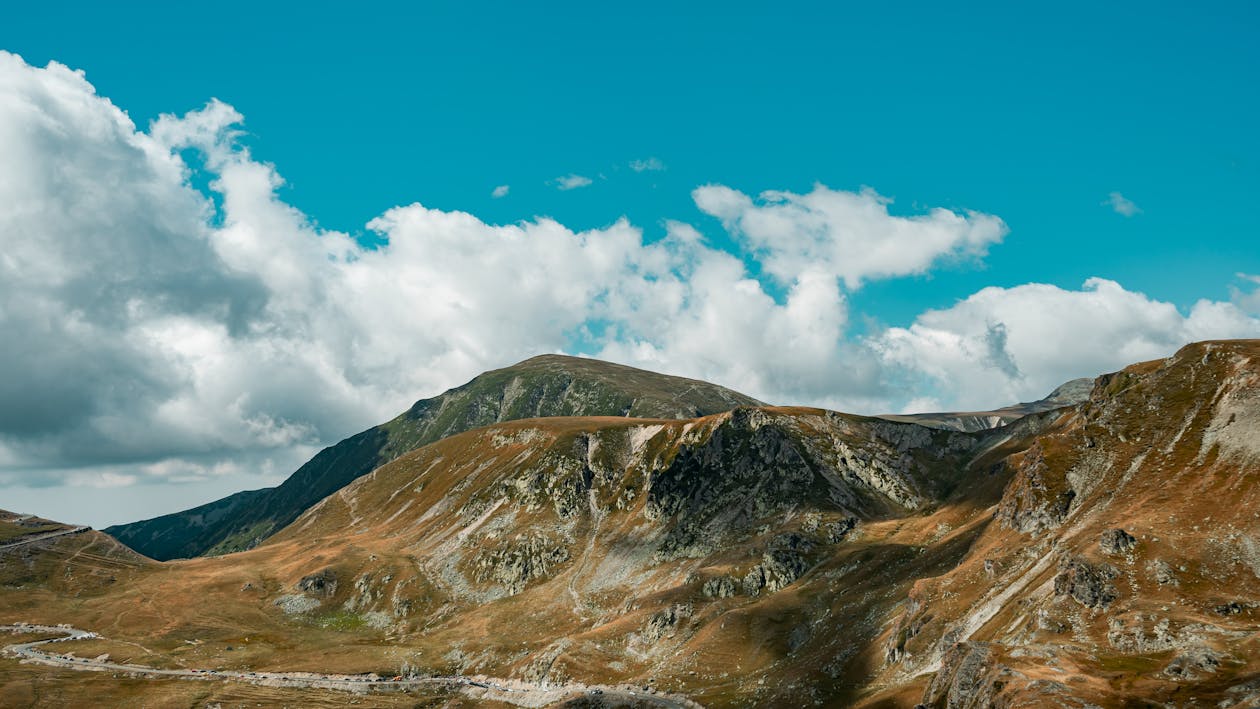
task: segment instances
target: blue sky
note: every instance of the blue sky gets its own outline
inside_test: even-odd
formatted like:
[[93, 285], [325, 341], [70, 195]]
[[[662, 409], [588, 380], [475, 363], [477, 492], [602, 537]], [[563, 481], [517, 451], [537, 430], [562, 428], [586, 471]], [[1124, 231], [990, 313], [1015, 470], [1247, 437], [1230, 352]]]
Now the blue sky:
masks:
[[[986, 407], [1035, 398], [1061, 382], [1167, 354], [1194, 338], [1260, 336], [1260, 212], [1259, 10], [1254, 3], [969, 4], [677, 3], [360, 3], [224, 3], [29, 4], [7, 9], [0, 39], [0, 171], [0, 329], [24, 345], [0, 356], [0, 494], [31, 508], [51, 496], [81, 500], [82, 520], [124, 522], [280, 480], [318, 448], [391, 416], [412, 401], [543, 350], [577, 352], [718, 382], [777, 403], [808, 403], [861, 412]], [[115, 517], [93, 517], [104, 495]]]
[[[361, 233], [367, 220], [392, 206], [414, 201], [503, 223], [548, 214], [577, 229], [604, 225], [624, 214], [653, 235], [663, 218], [702, 221], [688, 195], [696, 185], [717, 181], [743, 190], [873, 187], [905, 210], [919, 204], [975, 209], [1001, 215], [1013, 233], [979, 268], [880, 283], [860, 296], [863, 309], [890, 323], [905, 323], [925, 306], [943, 306], [984, 286], [1040, 281], [1072, 287], [1097, 274], [1185, 307], [1199, 297], [1224, 297], [1235, 272], [1260, 272], [1260, 213], [1251, 206], [1260, 185], [1260, 93], [1256, 89], [1260, 9], [1253, 3], [977, 3], [964, 10], [937, 3], [635, 3], [618, 7], [586, 3], [367, 3], [350, 12], [338, 3], [223, 3], [134, 3], [129, 11], [101, 3], [10, 7], [0, 36], [4, 46], [37, 66], [53, 59], [87, 71], [89, 80], [142, 126], [162, 112], [184, 112], [215, 96], [244, 112], [256, 155], [279, 166], [288, 183], [285, 198], [326, 227]], [[1141, 207], [1142, 215], [1127, 220], [1101, 204], [1116, 190]], [[597, 180], [587, 189], [559, 193], [547, 181], [573, 172]], [[667, 170], [635, 174], [626, 163], [656, 157]], [[500, 183], [512, 186], [506, 199], [489, 197]]]

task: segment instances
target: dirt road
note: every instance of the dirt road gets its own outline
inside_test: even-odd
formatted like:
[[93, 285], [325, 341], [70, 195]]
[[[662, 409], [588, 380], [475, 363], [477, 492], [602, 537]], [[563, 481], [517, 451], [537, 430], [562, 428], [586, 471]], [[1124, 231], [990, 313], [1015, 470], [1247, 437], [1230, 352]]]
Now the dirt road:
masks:
[[558, 685], [476, 676], [437, 676], [392, 680], [369, 675], [326, 674], [305, 672], [258, 672], [206, 669], [163, 669], [73, 656], [44, 650], [44, 646], [101, 637], [94, 633], [63, 625], [53, 626], [20, 623], [0, 627], [0, 632], [51, 634], [61, 637], [8, 645], [2, 652], [26, 662], [85, 671], [112, 672], [153, 679], [172, 678], [208, 681], [216, 680], [245, 682], [267, 686], [327, 689], [360, 693], [387, 691], [404, 691], [415, 688], [444, 687], [456, 689], [472, 697], [490, 699], [525, 707], [543, 707], [580, 696], [601, 697], [615, 701], [636, 701], [643, 705], [679, 709], [702, 709], [701, 705], [685, 697], [629, 686], [591, 685], [572, 683]]
[[48, 539], [66, 535], [81, 533], [90, 530], [90, 527], [83, 526], [75, 527], [57, 530], [40, 534], [33, 534], [11, 541], [0, 544], [0, 551]]

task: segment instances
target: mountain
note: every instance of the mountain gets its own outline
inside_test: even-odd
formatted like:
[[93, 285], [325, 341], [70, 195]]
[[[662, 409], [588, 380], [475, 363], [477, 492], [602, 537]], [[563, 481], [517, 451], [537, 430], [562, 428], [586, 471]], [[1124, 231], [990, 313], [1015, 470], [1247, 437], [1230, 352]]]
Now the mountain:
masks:
[[362, 432], [321, 451], [276, 488], [241, 492], [195, 508], [143, 521], [109, 527], [105, 531], [138, 552], [159, 560], [226, 553], [250, 548], [290, 522], [310, 506], [382, 464], [438, 439], [485, 425], [524, 418], [556, 416], [614, 416], [656, 418], [690, 418], [762, 403], [714, 384], [665, 375], [596, 360], [545, 354], [499, 370], [487, 372], [467, 383], [433, 398], [421, 400], [395, 419]]
[[961, 431], [977, 431], [1006, 425], [1028, 415], [1075, 405], [1088, 399], [1094, 380], [1089, 378], [1081, 378], [1069, 381], [1061, 385], [1043, 399], [1037, 401], [1016, 404], [989, 411], [927, 413], [909, 414], [891, 414], [879, 416], [888, 420], [917, 423], [930, 427]]
[[886, 638], [891, 677], [933, 677], [921, 700], [928, 706], [1260, 706], [1260, 432], [1260, 340], [1198, 343], [1168, 359], [1139, 364], [1099, 378], [1088, 399], [1026, 450], [1008, 459], [1013, 474], [985, 529], [954, 569], [916, 584], [894, 629]]
[[[63, 590], [60, 566], [47, 563], [28, 573], [0, 544], [0, 578], [15, 569], [29, 578], [0, 592], [0, 617], [73, 625], [106, 637], [74, 646], [82, 658], [108, 652], [148, 667], [223, 668], [239, 673], [232, 681], [180, 682], [146, 679], [143, 669], [111, 667], [116, 680], [2, 660], [0, 699], [15, 704], [132, 703], [345, 703], [347, 685], [318, 685], [328, 673], [373, 673], [405, 679], [379, 685], [370, 702], [382, 705], [619, 706], [1094, 707], [1192, 706], [1251, 709], [1260, 698], [1260, 340], [1204, 342], [1096, 379], [1085, 402], [1029, 415], [1002, 427], [966, 432], [798, 407], [744, 407], [696, 418], [552, 417], [502, 422], [448, 436], [385, 463], [321, 500], [255, 548], [224, 556], [142, 564], [111, 582]], [[91, 561], [67, 548], [57, 562], [73, 570]]]

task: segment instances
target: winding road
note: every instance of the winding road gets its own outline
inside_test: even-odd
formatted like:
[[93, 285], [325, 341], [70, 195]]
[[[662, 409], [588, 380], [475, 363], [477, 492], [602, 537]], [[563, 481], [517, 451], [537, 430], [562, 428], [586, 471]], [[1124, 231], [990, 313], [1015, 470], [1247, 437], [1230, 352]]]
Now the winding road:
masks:
[[20, 546], [61, 536], [80, 533], [90, 530], [92, 527], [81, 526], [68, 528], [60, 529], [45, 533], [28, 535], [9, 542], [0, 543], [0, 551]]
[[395, 680], [366, 675], [329, 674], [303, 672], [255, 672], [235, 670], [186, 669], [164, 669], [132, 664], [114, 663], [104, 659], [81, 658], [47, 651], [44, 646], [101, 637], [95, 633], [64, 625], [54, 626], [21, 623], [0, 627], [0, 632], [61, 635], [53, 638], [9, 645], [3, 648], [3, 654], [16, 657], [25, 662], [85, 671], [124, 673], [131, 676], [155, 679], [168, 678], [233, 681], [276, 687], [313, 688], [365, 693], [375, 691], [394, 691], [437, 686], [457, 689], [476, 698], [491, 699], [525, 707], [543, 707], [581, 695], [625, 701], [636, 701], [642, 704], [670, 709], [702, 709], [701, 705], [685, 697], [622, 685], [549, 684], [475, 676], [438, 676]]

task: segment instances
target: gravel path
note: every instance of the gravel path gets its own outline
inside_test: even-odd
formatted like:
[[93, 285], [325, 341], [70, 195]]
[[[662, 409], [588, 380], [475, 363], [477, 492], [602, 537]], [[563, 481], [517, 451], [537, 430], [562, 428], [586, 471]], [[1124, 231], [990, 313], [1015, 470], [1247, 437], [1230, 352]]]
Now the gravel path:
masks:
[[636, 701], [643, 705], [669, 708], [702, 709], [701, 705], [685, 697], [667, 694], [644, 688], [573, 683], [557, 685], [475, 676], [440, 676], [394, 680], [370, 675], [327, 674], [304, 672], [258, 672], [206, 669], [164, 669], [71, 656], [54, 652], [44, 646], [80, 640], [99, 638], [97, 634], [63, 625], [53, 626], [20, 623], [0, 627], [0, 632], [52, 634], [61, 635], [50, 639], [7, 645], [3, 654], [18, 657], [24, 662], [84, 671], [111, 672], [152, 679], [171, 678], [246, 682], [265, 686], [325, 689], [363, 693], [375, 691], [402, 691], [419, 688], [444, 687], [457, 689], [475, 698], [491, 699], [525, 707], [542, 707], [580, 696], [601, 697], [616, 701]]

